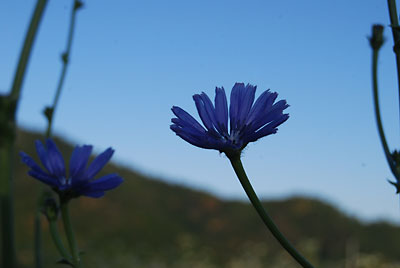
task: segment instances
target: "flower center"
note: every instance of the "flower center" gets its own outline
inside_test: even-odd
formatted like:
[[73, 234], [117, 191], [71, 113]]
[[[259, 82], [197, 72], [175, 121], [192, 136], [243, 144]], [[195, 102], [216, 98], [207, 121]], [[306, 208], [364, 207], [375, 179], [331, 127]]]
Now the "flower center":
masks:
[[238, 146], [240, 147], [242, 144], [241, 138], [240, 131], [232, 131], [228, 138], [228, 139], [233, 145]]
[[67, 186], [71, 185], [71, 178], [68, 178], [62, 177], [60, 180], [61, 185], [66, 186], [67, 184]]

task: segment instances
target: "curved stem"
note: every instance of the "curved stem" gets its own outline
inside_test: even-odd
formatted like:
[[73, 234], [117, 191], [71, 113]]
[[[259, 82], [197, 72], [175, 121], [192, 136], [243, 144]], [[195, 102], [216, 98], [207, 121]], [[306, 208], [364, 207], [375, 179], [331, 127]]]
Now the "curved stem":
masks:
[[49, 221], [49, 226], [52, 239], [56, 247], [61, 255], [66, 261], [71, 262], [71, 257], [67, 250], [65, 248], [61, 239], [58, 230], [57, 223], [58, 222], [50, 220], [52, 221]]
[[61, 201], [61, 210], [63, 223], [67, 238], [72, 256], [72, 261], [73, 265], [75, 268], [79, 268], [81, 267], [81, 263], [80, 259], [79, 252], [77, 245], [72, 227], [72, 226], [69, 213], [68, 202], [65, 202]]
[[10, 95], [12, 99], [17, 100], [19, 99], [19, 97], [27, 65], [31, 52], [32, 47], [34, 42], [37, 30], [47, 3], [47, 0], [38, 0], [36, 6], [34, 13], [31, 20], [30, 24], [24, 43], [20, 56], [12, 87]]
[[373, 49], [372, 62], [372, 71], [373, 89], [373, 93], [375, 113], [377, 124], [378, 131], [382, 145], [387, 161], [392, 172], [397, 179], [397, 174], [394, 162], [391, 155], [386, 139], [384, 132], [382, 123], [381, 119], [379, 103], [378, 88], [378, 81], [377, 72], [378, 58], [379, 50], [377, 49]]
[[291, 244], [284, 236], [267, 213], [262, 205], [255, 192], [246, 174], [239, 156], [229, 157], [230, 161], [237, 176], [253, 206], [267, 227], [273, 235], [286, 250], [302, 267], [309, 268], [313, 267]]

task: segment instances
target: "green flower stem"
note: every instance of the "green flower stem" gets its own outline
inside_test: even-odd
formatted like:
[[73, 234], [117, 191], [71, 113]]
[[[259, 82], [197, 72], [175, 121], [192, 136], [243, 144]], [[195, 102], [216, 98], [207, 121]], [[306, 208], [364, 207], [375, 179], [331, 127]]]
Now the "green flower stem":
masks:
[[42, 240], [41, 216], [42, 215], [40, 210], [38, 208], [35, 212], [34, 225], [34, 256], [35, 268], [39, 268], [43, 267], [43, 263], [42, 248], [43, 241]]
[[398, 81], [399, 99], [399, 104], [400, 102], [400, 29], [398, 17], [397, 12], [396, 1], [394, 0], [388, 0], [388, 7], [390, 19], [393, 38], [394, 42], [394, 46], [393, 49], [396, 56], [397, 74]]
[[81, 263], [80, 259], [79, 252], [73, 231], [69, 213], [68, 202], [60, 201], [61, 205], [61, 213], [65, 231], [69, 245], [71, 253], [72, 253], [72, 263], [74, 267], [75, 268], [81, 268]]
[[229, 157], [230, 161], [237, 176], [246, 193], [252, 204], [263, 221], [268, 228], [274, 236], [279, 242], [287, 251], [302, 267], [309, 268], [313, 267], [290, 243], [279, 230], [278, 228], [270, 217], [265, 210], [257, 196], [246, 174], [239, 156], [232, 156], [234, 157]]
[[[8, 97], [9, 102], [13, 107], [12, 111], [1, 123], [0, 129], [2, 130], [0, 134], [0, 187], [1, 218], [2, 256], [2, 267], [7, 268], [13, 268], [17, 266], [17, 262], [15, 246], [14, 229], [13, 194], [12, 171], [13, 167], [12, 162], [14, 155], [14, 138], [16, 130], [15, 121], [15, 114], [27, 66], [33, 45], [42, 16], [48, 0], [38, 0], [33, 14], [30, 23], [25, 39], [12, 85], [11, 91]], [[3, 130], [7, 129], [7, 133]]]
[[49, 222], [49, 226], [52, 239], [56, 247], [63, 258], [69, 262], [72, 263], [71, 257], [67, 250], [65, 248], [59, 234], [57, 225], [57, 221], [50, 220]]
[[[66, 49], [61, 58], [62, 60], [62, 67], [59, 79], [57, 84], [56, 91], [52, 106], [46, 108], [44, 112], [48, 123], [45, 135], [47, 139], [51, 136], [54, 113], [56, 109], [60, 96], [64, 83], [67, 71], [72, 44], [75, 29], [76, 13], [83, 4], [78, 0], [74, 0], [70, 18], [70, 22], [67, 39]], [[41, 252], [42, 250], [42, 240], [41, 235], [42, 231], [41, 222], [41, 210], [43, 197], [45, 194], [45, 190], [42, 185], [38, 199], [38, 203], [37, 208], [34, 225], [34, 244], [35, 258], [36, 268], [42, 268], [42, 256]], [[56, 244], [56, 247], [59, 248], [59, 245]], [[56, 241], [53, 239], [54, 243]]]
[[372, 61], [372, 71], [373, 89], [373, 93], [375, 113], [377, 123], [378, 131], [384, 152], [388, 163], [391, 170], [395, 177], [397, 177], [397, 175], [396, 168], [389, 149], [385, 136], [381, 119], [379, 103], [378, 88], [378, 81], [377, 70], [378, 62], [379, 48], [375, 48], [374, 50], [373, 48]]

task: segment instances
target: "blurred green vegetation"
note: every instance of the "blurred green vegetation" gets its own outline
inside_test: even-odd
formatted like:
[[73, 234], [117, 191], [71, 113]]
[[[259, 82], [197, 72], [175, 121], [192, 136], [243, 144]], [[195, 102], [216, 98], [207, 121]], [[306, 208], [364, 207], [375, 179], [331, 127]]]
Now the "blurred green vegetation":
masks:
[[[298, 267], [268, 232], [249, 203], [221, 200], [209, 194], [144, 176], [130, 169], [110, 163], [101, 173], [116, 172], [126, 180], [121, 187], [108, 193], [102, 199], [79, 198], [71, 202], [72, 219], [80, 247], [84, 252], [83, 260], [86, 268], [119, 267], [144, 267], [161, 268], [168, 267], [187, 268], [230, 267], [234, 268], [245, 267]], [[331, 205], [321, 201], [304, 197], [294, 197], [286, 200], [265, 202], [266, 207], [277, 224], [292, 243], [318, 267], [331, 267], [358, 268], [400, 267], [400, 227], [388, 223], [380, 222], [366, 224], [339, 211]], [[39, 182], [26, 175], [27, 169], [16, 155], [15, 190], [17, 245], [21, 267], [33, 267], [33, 223], [36, 200], [39, 192]], [[43, 138], [40, 134], [19, 130], [17, 138], [17, 151], [22, 150], [35, 157], [34, 140]], [[47, 224], [44, 220], [44, 251], [46, 267], [60, 267], [54, 263], [58, 258], [47, 231]], [[73, 147], [63, 140], [56, 138], [56, 142], [65, 156], [70, 156]]]

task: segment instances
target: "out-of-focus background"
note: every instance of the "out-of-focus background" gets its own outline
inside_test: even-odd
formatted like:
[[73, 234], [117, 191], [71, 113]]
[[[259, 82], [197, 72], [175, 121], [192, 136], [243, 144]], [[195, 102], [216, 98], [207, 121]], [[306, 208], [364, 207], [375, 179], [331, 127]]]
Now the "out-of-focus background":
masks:
[[[266, 205], [288, 236], [325, 267], [351, 264], [366, 258], [391, 263], [399, 261], [398, 252], [399, 197], [387, 180], [393, 179], [384, 157], [377, 133], [372, 103], [371, 74], [371, 52], [367, 39], [373, 23], [390, 24], [385, 1], [313, 1], [97, 1], [87, 0], [78, 15], [77, 26], [66, 83], [55, 117], [54, 132], [70, 144], [94, 144], [97, 154], [111, 145], [116, 151], [113, 160], [126, 180], [123, 186], [100, 200], [81, 199], [77, 202], [76, 229], [85, 238], [81, 241], [88, 250], [87, 257], [97, 267], [133, 267], [134, 263], [151, 267], [209, 267], [257, 267], [267, 260], [276, 259], [275, 267], [289, 259], [266, 232], [250, 206], [226, 158], [215, 151], [195, 148], [174, 135], [169, 129], [172, 105], [178, 105], [198, 117], [191, 96], [203, 91], [213, 98], [215, 86], [224, 86], [228, 94], [235, 81], [258, 85], [258, 93], [269, 88], [290, 103], [290, 119], [280, 127], [278, 133], [248, 146], [244, 153], [243, 162], [259, 196], [271, 202]], [[20, 132], [18, 148], [32, 152], [33, 139], [47, 127], [41, 110], [52, 102], [61, 66], [60, 55], [64, 50], [72, 0], [49, 1], [34, 48], [24, 85], [17, 117], [20, 128], [31, 132]], [[0, 94], [9, 91], [24, 36], [35, 2], [17, 0], [0, 2]], [[389, 143], [393, 149], [400, 144], [397, 85], [390, 29], [386, 27], [386, 43], [382, 50], [379, 68], [383, 120]], [[17, 198], [17, 225], [27, 234], [19, 241], [27, 263], [31, 260], [30, 246], [25, 239], [31, 235], [29, 212], [37, 193], [31, 190], [38, 184], [24, 175], [26, 169], [19, 165], [16, 191], [25, 198]], [[123, 264], [113, 262], [117, 253]]]

